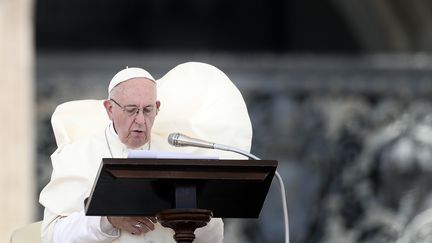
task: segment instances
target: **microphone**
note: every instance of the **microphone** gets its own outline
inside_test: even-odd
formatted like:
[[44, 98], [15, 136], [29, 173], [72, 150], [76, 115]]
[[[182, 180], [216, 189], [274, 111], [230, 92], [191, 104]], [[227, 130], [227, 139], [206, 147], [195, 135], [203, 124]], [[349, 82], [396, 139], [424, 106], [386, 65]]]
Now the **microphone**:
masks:
[[[183, 147], [187, 146], [204, 148], [209, 149], [214, 149], [228, 151], [241, 154], [251, 159], [256, 160], [262, 160], [254, 155], [246, 151], [232, 147], [203, 140], [190, 137], [180, 133], [171, 133], [168, 137], [168, 144], [178, 147]], [[284, 221], [285, 239], [285, 243], [289, 243], [289, 225], [287, 204], [286, 200], [284, 183], [282, 178], [279, 173], [275, 170], [275, 176], [279, 183], [281, 192], [282, 202]]]
[[260, 160], [259, 158], [243, 150], [232, 147], [203, 140], [189, 137], [189, 136], [179, 133], [171, 133], [168, 137], [168, 143], [171, 145], [178, 147], [183, 147], [187, 146], [205, 148], [210, 149], [214, 149], [228, 151], [238, 153], [243, 155], [254, 160]]
[[169, 144], [178, 147], [190, 146], [195, 147], [205, 148], [214, 149], [214, 143], [209, 142], [199, 139], [192, 138], [188, 136], [184, 135], [180, 133], [172, 133], [168, 136], [168, 140]]

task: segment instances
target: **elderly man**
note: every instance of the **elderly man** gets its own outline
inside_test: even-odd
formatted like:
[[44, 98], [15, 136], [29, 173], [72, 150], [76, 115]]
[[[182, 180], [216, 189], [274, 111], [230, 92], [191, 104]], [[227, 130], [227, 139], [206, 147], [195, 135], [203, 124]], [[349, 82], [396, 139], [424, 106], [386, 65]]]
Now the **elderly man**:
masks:
[[[108, 88], [109, 98], [103, 103], [109, 118], [111, 122], [101, 134], [96, 133], [74, 142], [59, 147], [51, 156], [53, 168], [52, 178], [40, 195], [40, 202], [45, 208], [41, 234], [44, 242], [83, 242], [87, 243], [98, 242], [139, 242], [168, 243], [174, 242], [172, 230], [161, 226], [154, 217], [106, 217], [84, 216], [84, 199], [89, 196], [90, 192], [102, 158], [123, 158], [127, 156], [128, 149], [139, 149], [148, 150], [153, 149], [150, 136], [152, 127], [159, 110], [160, 104], [156, 96], [156, 83], [153, 77], [145, 70], [138, 68], [127, 68], [116, 74], [111, 81]], [[222, 242], [223, 236], [223, 223], [221, 219], [212, 219], [207, 226], [196, 230], [196, 238], [194, 242]]]

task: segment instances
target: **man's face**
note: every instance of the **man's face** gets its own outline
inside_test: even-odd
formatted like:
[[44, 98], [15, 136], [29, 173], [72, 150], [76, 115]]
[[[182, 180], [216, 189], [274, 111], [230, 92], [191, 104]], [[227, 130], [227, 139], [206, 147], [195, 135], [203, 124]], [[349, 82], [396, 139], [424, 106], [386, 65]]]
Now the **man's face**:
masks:
[[[150, 140], [151, 129], [160, 104], [160, 102], [156, 100], [156, 83], [145, 78], [134, 78], [118, 84], [111, 92], [110, 100], [105, 101], [104, 105], [107, 111], [109, 118], [113, 121], [114, 127], [122, 143], [123, 143], [129, 148], [133, 149], [142, 146]], [[138, 110], [135, 108], [139, 108], [139, 112], [130, 112]]]

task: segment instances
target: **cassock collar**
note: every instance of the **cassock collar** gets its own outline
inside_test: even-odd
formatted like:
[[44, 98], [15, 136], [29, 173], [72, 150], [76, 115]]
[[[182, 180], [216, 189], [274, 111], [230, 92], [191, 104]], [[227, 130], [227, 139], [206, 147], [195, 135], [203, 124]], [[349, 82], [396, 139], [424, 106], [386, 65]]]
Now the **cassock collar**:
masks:
[[[114, 158], [126, 158], [130, 149], [127, 148], [126, 145], [121, 142], [115, 130], [112, 122], [108, 125], [108, 129], [106, 131], [107, 138], [107, 142]], [[148, 149], [149, 145], [149, 143], [147, 143], [142, 146], [136, 149], [137, 150], [143, 150]]]

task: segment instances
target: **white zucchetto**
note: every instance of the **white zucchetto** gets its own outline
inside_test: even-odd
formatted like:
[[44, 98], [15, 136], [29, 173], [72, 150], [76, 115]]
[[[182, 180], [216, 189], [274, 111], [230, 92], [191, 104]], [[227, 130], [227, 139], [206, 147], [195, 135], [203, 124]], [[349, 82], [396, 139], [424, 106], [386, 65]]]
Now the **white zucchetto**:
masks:
[[118, 72], [112, 79], [109, 84], [108, 89], [108, 95], [114, 87], [123, 82], [133, 78], [146, 78], [152, 81], [156, 81], [155, 80], [151, 74], [145, 70], [140, 68], [133, 67], [131, 68], [126, 68]]

